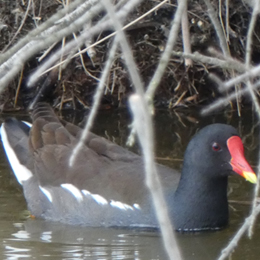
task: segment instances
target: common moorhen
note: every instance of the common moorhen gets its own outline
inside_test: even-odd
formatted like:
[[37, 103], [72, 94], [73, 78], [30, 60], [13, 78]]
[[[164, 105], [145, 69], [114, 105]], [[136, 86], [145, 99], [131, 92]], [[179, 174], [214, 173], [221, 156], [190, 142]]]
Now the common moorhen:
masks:
[[[144, 183], [144, 165], [141, 157], [109, 141], [94, 134], [90, 133], [72, 168], [67, 164], [72, 150], [77, 143], [81, 133], [81, 128], [58, 119], [48, 104], [38, 103], [32, 114], [32, 128], [23, 122], [12, 119], [8, 119], [2, 124], [1, 131], [2, 142], [8, 159], [16, 177], [22, 186], [29, 209], [34, 216], [53, 221], [89, 226], [105, 226], [153, 228], [158, 227], [150, 194]], [[212, 124], [202, 129], [192, 138], [185, 152], [182, 174], [157, 163], [157, 168], [161, 181], [170, 216], [176, 229], [180, 231], [194, 231], [219, 229], [228, 224], [228, 213], [227, 190], [228, 177], [233, 171], [254, 184], [256, 181], [256, 176], [244, 157], [243, 145], [238, 133], [232, 126], [221, 124]]]

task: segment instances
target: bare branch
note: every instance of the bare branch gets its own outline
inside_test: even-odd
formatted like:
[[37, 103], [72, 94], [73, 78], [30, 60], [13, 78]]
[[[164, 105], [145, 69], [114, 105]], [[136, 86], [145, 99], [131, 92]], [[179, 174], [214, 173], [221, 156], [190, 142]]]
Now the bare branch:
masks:
[[[91, 38], [94, 35], [102, 31], [113, 27], [113, 22], [109, 19], [103, 19], [100, 21], [87, 32], [83, 32], [77, 39], [77, 43], [73, 40], [67, 43], [63, 50], [66, 55], [73, 50], [77, 51], [77, 48], [85, 43], [87, 39]], [[40, 66], [38, 68], [31, 76], [28, 82], [28, 86], [32, 86], [35, 82], [45, 70], [51, 66], [57, 61], [58, 61], [62, 50], [58, 50], [44, 63]], [[120, 20], [124, 20], [132, 9], [141, 1], [133, 0], [128, 2], [117, 11], [116, 15]], [[77, 25], [73, 24], [77, 28], [81, 28], [85, 22], [89, 20], [90, 16], [92, 17], [97, 10], [95, 9], [101, 10], [102, 6], [98, 4], [90, 9], [91, 13], [89, 17], [86, 15], [77, 20]]]
[[220, 43], [220, 46], [222, 50], [225, 57], [231, 56], [230, 55], [226, 39], [220, 23], [217, 17], [217, 15], [215, 11], [213, 6], [212, 5], [209, 0], [204, 0], [204, 1], [207, 6], [208, 10], [208, 14], [215, 28], [215, 30], [219, 39]]
[[247, 218], [245, 220], [242, 226], [241, 227], [230, 242], [229, 243], [227, 247], [223, 249], [219, 258], [217, 259], [219, 260], [223, 260], [229, 256], [233, 251], [234, 249], [237, 245], [239, 241], [242, 237], [243, 235], [247, 230], [250, 225], [252, 218], [255, 218], [260, 212], [260, 205], [258, 205], [255, 210], [254, 214], [252, 214]]
[[116, 37], [110, 50], [109, 55], [107, 60], [100, 80], [95, 94], [93, 98], [94, 102], [90, 113], [87, 122], [81, 135], [80, 139], [75, 147], [72, 152], [70, 158], [69, 163], [70, 167], [72, 167], [78, 154], [80, 150], [84, 144], [84, 142], [87, 138], [89, 132], [93, 124], [102, 96], [104, 92], [105, 82], [107, 78], [109, 72], [114, 59], [114, 58], [118, 44], [118, 37]]
[[178, 5], [177, 10], [175, 13], [171, 28], [165, 48], [164, 52], [161, 56], [158, 66], [155, 72], [153, 77], [150, 82], [147, 88], [146, 95], [147, 100], [152, 101], [154, 97], [155, 92], [159, 84], [167, 66], [175, 43], [177, 39], [177, 35], [179, 30], [181, 19], [183, 12], [183, 11], [187, 5], [187, 1], [186, 0], [182, 0]]
[[223, 69], [231, 69], [235, 70], [239, 72], [245, 72], [246, 70], [246, 68], [244, 64], [235, 59], [230, 58], [232, 57], [227, 58], [224, 60], [222, 60], [218, 58], [208, 56], [198, 53], [200, 52], [195, 52], [192, 54], [185, 53], [179, 52], [174, 52], [173, 50], [172, 54], [180, 57], [189, 58], [193, 60], [194, 61], [208, 64], [217, 66]]
[[[113, 21], [114, 26], [118, 33], [118, 37], [124, 57], [130, 76], [135, 88], [137, 95], [132, 96], [130, 99], [130, 104], [134, 117], [134, 125], [138, 133], [140, 142], [143, 150], [145, 163], [146, 175], [146, 183], [151, 193], [155, 207], [155, 211], [159, 222], [163, 237], [164, 244], [167, 252], [170, 259], [182, 259], [174, 236], [167, 210], [167, 206], [164, 199], [158, 175], [157, 174], [154, 159], [154, 153], [153, 132], [151, 115], [149, 112], [144, 93], [143, 85], [140, 78], [135, 62], [134, 63], [132, 52], [122, 29], [123, 27], [118, 18], [117, 20], [116, 14], [110, 0], [103, 0], [103, 2], [108, 14]], [[144, 135], [140, 134], [144, 132]]]
[[133, 123], [138, 135], [139, 140], [141, 145], [145, 163], [146, 179], [146, 184], [149, 189], [150, 190], [155, 208], [155, 211], [159, 222], [163, 237], [164, 245], [170, 259], [175, 260], [182, 259], [181, 254], [178, 247], [177, 241], [176, 241], [168, 214], [167, 206], [165, 202], [161, 186], [160, 180], [157, 173], [156, 166], [154, 160], [154, 142], [152, 126], [152, 121], [148, 106], [145, 97], [136, 94], [131, 96], [129, 100], [131, 109], [134, 116], [134, 120]]

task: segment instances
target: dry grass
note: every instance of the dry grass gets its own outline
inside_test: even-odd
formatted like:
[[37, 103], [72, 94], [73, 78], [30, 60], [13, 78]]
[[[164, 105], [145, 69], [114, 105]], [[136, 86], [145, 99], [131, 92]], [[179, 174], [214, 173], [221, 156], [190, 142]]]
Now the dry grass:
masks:
[[[39, 0], [25, 1], [2, 1], [0, 11], [1, 17], [0, 26], [2, 37], [0, 41], [1, 54], [0, 58], [1, 92], [0, 101], [5, 110], [22, 109], [29, 106], [33, 96], [40, 92], [58, 107], [89, 108], [92, 104], [93, 96], [104, 68], [105, 62], [115, 34], [111, 25], [106, 20], [104, 9], [97, 0], [87, 1], [81, 0], [71, 1], [71, 4], [82, 3], [73, 13], [67, 15], [66, 20], [62, 18], [67, 12], [69, 1], [44, 1]], [[217, 97], [225, 98], [226, 94], [217, 89], [217, 85], [210, 75], [212, 73], [218, 75], [222, 81], [228, 80], [245, 71], [243, 60], [247, 51], [246, 41], [247, 29], [252, 11], [249, 6], [239, 1], [229, 1], [229, 9], [223, 3], [218, 11], [221, 2], [214, 1], [212, 6], [206, 1], [199, 0], [189, 2], [186, 25], [180, 34], [180, 30], [175, 31], [176, 37], [169, 37], [171, 28], [172, 15], [176, 12], [177, 2], [150, 0], [140, 1], [124, 13], [118, 0], [118, 9], [134, 58], [138, 70], [143, 82], [149, 89], [147, 93], [154, 102], [155, 106], [171, 108], [197, 106], [203, 104], [208, 104]], [[126, 69], [122, 50], [118, 48], [106, 78], [104, 94], [100, 102], [105, 106], [126, 106], [128, 95], [134, 92]], [[252, 57], [258, 56], [259, 46], [258, 28], [255, 28], [252, 38]], [[224, 104], [240, 108], [239, 104], [244, 98], [240, 95], [239, 102], [233, 101]], [[243, 84], [236, 84], [236, 91], [246, 92]], [[23, 69], [23, 74], [20, 80], [20, 91], [16, 91], [19, 85], [19, 73]], [[28, 84], [34, 85], [30, 90], [26, 89]], [[173, 49], [169, 40], [174, 42]], [[166, 52], [167, 45], [171, 53]], [[255, 57], [252, 62], [256, 62]], [[190, 63], [186, 65], [188, 59]]]

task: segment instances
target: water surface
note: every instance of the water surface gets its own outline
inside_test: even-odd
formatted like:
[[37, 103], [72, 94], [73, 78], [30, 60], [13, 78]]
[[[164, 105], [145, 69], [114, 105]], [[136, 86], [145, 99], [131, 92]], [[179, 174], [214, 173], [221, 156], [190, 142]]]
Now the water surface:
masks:
[[[15, 179], [6, 160], [1, 146], [0, 148], [0, 240], [2, 241], [0, 249], [0, 259], [130, 259], [167, 259], [160, 234], [156, 232], [141, 231], [121, 229], [94, 228], [70, 226], [57, 223], [53, 223], [42, 220], [27, 219], [26, 205], [21, 188]], [[201, 119], [195, 112], [187, 111], [180, 113], [160, 111], [155, 115], [156, 156], [159, 162], [180, 169], [184, 150], [191, 137], [201, 127], [214, 122], [231, 124], [238, 129], [245, 143], [246, 157], [252, 165], [256, 165], [258, 153], [258, 127], [255, 122], [256, 117], [249, 111], [244, 112], [241, 120], [236, 116], [236, 112], [206, 117]], [[230, 225], [226, 229], [216, 232], [185, 234], [176, 234], [184, 259], [215, 259], [234, 234], [250, 211], [250, 203], [254, 186], [238, 176], [232, 176], [229, 183], [230, 215]], [[98, 116], [93, 131], [121, 145], [125, 146], [129, 128], [130, 118], [126, 111], [102, 111]], [[258, 259], [260, 254], [260, 221], [257, 222], [253, 239], [243, 238], [234, 254], [232, 259]], [[81, 114], [67, 113], [62, 116], [71, 122], [79, 123], [85, 115]], [[137, 144], [132, 150], [139, 152]]]

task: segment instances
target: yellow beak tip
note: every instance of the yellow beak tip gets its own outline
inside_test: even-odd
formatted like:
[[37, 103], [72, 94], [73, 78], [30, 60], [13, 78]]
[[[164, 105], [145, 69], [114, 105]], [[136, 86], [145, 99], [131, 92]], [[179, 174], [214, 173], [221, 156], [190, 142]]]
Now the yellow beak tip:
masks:
[[246, 180], [252, 183], [256, 184], [257, 182], [257, 175], [256, 177], [255, 173], [249, 172], [243, 172], [243, 175]]

